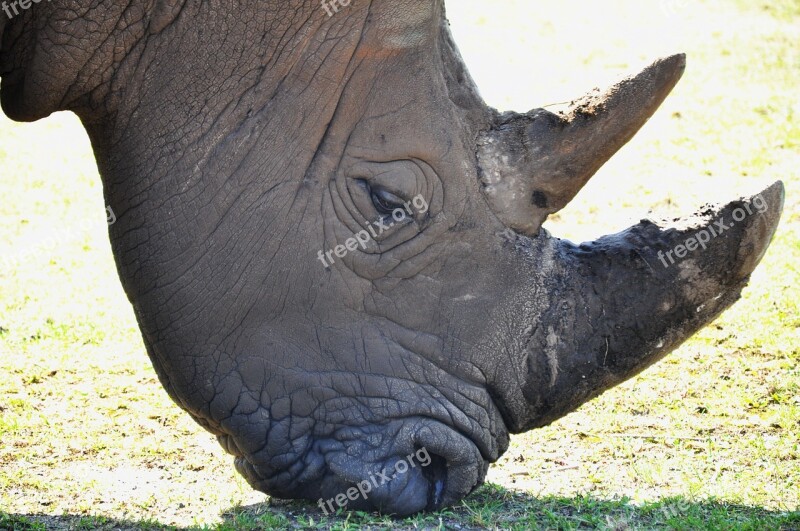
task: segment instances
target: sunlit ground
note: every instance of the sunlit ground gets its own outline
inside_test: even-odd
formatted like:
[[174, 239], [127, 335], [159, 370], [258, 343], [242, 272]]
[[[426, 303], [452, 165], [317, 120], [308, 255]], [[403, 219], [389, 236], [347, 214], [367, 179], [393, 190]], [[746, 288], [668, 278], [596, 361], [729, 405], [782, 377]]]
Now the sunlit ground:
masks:
[[459, 0], [447, 2], [455, 36], [487, 101], [496, 108], [521, 110], [566, 102], [597, 85], [605, 85], [658, 56], [680, 51], [688, 52], [687, 72], [677, 89], [639, 135], [597, 174], [575, 201], [546, 225], [551, 232], [579, 242], [622, 229], [655, 211], [662, 215], [687, 214], [706, 201], [724, 201], [782, 178], [788, 189], [782, 225], [770, 250], [739, 303], [663, 362], [549, 427], [514, 439], [510, 451], [489, 473], [491, 485], [450, 512], [399, 522], [362, 515], [322, 518], [313, 505], [264, 503], [268, 498], [249, 489], [213, 439], [169, 401], [150, 367], [129, 305], [119, 285], [107, 239], [101, 184], [85, 134], [75, 117], [63, 113], [27, 126], [0, 118], [0, 408], [0, 511], [0, 526], [29, 517], [48, 526], [145, 526], [147, 522], [185, 526], [273, 527], [316, 526], [343, 528], [371, 525], [386, 527], [534, 527], [623, 526], [695, 528], [717, 521], [719, 527], [800, 527], [800, 518], [786, 520], [800, 500], [800, 314], [799, 230], [800, 146], [800, 1], [691, 1], [540, 2]]

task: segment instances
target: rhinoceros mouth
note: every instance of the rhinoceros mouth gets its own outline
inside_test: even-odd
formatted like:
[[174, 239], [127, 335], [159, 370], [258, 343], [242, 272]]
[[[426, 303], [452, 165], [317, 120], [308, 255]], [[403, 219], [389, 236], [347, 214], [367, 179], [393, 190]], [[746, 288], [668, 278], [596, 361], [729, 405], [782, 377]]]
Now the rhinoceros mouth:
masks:
[[[327, 511], [334, 511], [340, 508], [351, 510], [378, 510], [386, 514], [407, 515], [426, 510], [436, 510], [456, 502], [471, 492], [483, 482], [489, 463], [481, 454], [473, 440], [441, 422], [422, 417], [412, 417], [388, 423], [384, 428], [390, 450], [385, 455], [369, 443], [369, 436], [343, 443], [335, 438], [317, 440], [309, 444], [310, 451], [298, 461], [299, 476], [289, 478], [285, 472], [271, 473], [272, 467], [260, 463], [252, 456], [238, 456], [235, 461], [236, 468], [254, 488], [279, 498], [302, 498], [321, 503], [320, 507]], [[224, 437], [219, 440], [230, 452], [232, 442]], [[343, 495], [349, 492], [351, 496], [343, 506]]]

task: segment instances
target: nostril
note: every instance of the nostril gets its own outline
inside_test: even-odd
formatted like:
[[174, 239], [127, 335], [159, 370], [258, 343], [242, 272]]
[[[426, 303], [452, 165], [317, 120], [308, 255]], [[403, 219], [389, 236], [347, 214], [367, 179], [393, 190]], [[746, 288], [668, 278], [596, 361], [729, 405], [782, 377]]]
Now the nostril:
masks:
[[429, 484], [428, 500], [426, 510], [430, 511], [439, 509], [442, 506], [446, 489], [447, 483], [448, 468], [446, 459], [439, 455], [435, 454], [431, 454], [429, 464], [422, 468], [423, 475]]

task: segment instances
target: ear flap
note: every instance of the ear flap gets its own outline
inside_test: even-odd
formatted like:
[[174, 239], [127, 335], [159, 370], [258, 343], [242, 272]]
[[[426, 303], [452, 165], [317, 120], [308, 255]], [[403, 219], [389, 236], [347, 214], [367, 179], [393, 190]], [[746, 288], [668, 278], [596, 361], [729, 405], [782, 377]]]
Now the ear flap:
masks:
[[685, 55], [680, 54], [658, 60], [637, 75], [623, 80], [603, 93], [595, 91], [574, 102], [567, 113], [557, 115], [543, 109], [537, 109], [525, 114], [507, 113], [499, 116], [493, 128], [481, 134], [478, 140], [477, 152], [483, 190], [493, 211], [506, 225], [523, 234], [535, 236], [547, 216], [562, 209], [580, 190], [604, 163], [629, 141], [660, 105], [679, 80], [685, 68]]

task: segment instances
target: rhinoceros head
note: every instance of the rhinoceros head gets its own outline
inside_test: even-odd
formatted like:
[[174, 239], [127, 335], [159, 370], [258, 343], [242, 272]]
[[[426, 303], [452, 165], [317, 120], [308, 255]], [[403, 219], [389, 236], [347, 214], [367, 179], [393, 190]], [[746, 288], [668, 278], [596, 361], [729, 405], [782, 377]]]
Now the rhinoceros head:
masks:
[[621, 233], [579, 245], [553, 237], [541, 226], [547, 216], [565, 207], [602, 164], [644, 124], [682, 75], [685, 59], [681, 54], [659, 60], [637, 75], [574, 102], [567, 112], [500, 113], [484, 105], [450, 36], [442, 0], [387, 0], [251, 2], [131, 2], [119, 4], [58, 0], [33, 6], [5, 25], [2, 51], [2, 107], [13, 118], [31, 121], [63, 108], [79, 114], [92, 140], [108, 202], [119, 218], [109, 231], [122, 283], [135, 309], [149, 354], [167, 392], [236, 457], [236, 466], [254, 487], [277, 496], [316, 499], [324, 507], [374, 508], [399, 515], [452, 504], [481, 484], [487, 469], [507, 448], [509, 434], [545, 425], [660, 359], [734, 302], [771, 241], [783, 204], [782, 184], [672, 225], [644, 221]]

